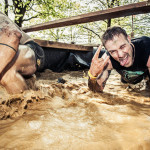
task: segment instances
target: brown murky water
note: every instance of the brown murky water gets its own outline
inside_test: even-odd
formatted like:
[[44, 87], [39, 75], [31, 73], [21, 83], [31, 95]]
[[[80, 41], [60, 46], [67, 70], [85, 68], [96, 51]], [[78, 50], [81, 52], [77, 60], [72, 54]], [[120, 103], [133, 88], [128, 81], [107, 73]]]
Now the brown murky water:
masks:
[[[112, 73], [103, 93], [94, 93], [90, 91], [87, 86], [87, 79], [83, 78], [83, 73], [81, 72], [53, 73], [47, 70], [46, 72], [39, 75], [37, 81], [35, 82], [36, 86], [39, 90], [37, 91], [30, 90], [18, 95], [7, 95], [3, 88], [1, 89], [0, 108], [0, 149], [13, 149], [18, 150], [22, 149], [55, 150], [128, 150], [150, 150], [150, 91], [146, 90], [139, 92], [128, 92], [125, 88], [125, 86], [120, 83], [119, 75], [115, 73]], [[67, 81], [65, 84], [57, 83], [58, 77], [63, 77]], [[31, 86], [33, 82], [29, 81]]]

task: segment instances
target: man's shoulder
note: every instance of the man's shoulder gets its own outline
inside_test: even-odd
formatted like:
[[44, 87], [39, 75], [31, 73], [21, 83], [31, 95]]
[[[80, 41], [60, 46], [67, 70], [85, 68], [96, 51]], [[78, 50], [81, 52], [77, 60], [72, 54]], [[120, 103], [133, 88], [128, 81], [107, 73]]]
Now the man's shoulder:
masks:
[[137, 42], [146, 41], [150, 41], [150, 37], [146, 36], [142, 36], [140, 37], [139, 37], [131, 39], [131, 42]]

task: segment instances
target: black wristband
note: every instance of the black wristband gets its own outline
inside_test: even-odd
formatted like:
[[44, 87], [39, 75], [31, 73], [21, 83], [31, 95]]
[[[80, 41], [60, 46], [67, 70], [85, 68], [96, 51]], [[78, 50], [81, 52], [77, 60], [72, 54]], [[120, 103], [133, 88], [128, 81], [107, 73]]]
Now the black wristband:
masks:
[[9, 45], [2, 43], [0, 43], [0, 45], [4, 45], [12, 49], [16, 52], [17, 52], [17, 50]]

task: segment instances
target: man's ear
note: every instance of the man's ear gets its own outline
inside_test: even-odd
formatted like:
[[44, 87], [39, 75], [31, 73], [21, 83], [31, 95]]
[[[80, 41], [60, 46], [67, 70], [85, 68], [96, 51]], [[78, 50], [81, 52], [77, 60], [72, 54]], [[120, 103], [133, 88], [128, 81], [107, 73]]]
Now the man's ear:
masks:
[[128, 34], [127, 40], [128, 38], [129, 43], [131, 43], [131, 39], [129, 35]]

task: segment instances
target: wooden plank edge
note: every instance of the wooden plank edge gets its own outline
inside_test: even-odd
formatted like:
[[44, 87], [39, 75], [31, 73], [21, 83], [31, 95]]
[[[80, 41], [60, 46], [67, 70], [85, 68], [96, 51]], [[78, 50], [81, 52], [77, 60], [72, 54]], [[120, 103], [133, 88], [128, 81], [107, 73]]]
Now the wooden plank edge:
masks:
[[93, 50], [93, 46], [86, 46], [74, 44], [70, 44], [58, 42], [44, 40], [36, 39], [33, 40], [40, 45], [42, 47], [52, 48], [63, 49], [70, 50], [85, 51], [92, 51]]

